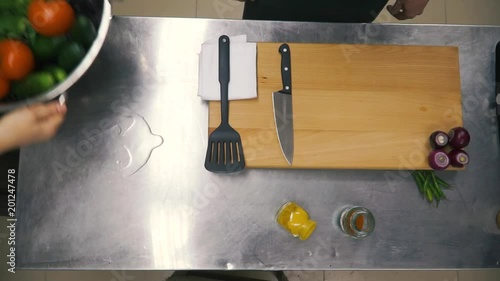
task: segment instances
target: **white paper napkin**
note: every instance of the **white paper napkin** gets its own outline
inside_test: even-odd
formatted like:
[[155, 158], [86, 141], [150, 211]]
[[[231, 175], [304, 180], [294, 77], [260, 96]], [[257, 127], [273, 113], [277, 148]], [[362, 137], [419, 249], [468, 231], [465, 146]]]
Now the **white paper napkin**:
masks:
[[[248, 43], [246, 35], [234, 36], [230, 38], [230, 69], [229, 100], [253, 99], [257, 97], [257, 74], [256, 63], [257, 48], [256, 43]], [[202, 44], [199, 60], [199, 84], [198, 95], [204, 100], [220, 100], [219, 68], [218, 57], [218, 37]]]

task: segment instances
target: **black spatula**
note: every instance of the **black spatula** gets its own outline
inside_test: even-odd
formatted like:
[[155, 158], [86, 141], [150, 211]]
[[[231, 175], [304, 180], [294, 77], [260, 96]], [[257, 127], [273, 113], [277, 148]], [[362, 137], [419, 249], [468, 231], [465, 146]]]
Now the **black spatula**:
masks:
[[242, 170], [245, 166], [245, 162], [240, 134], [229, 125], [229, 106], [228, 89], [230, 78], [230, 41], [228, 36], [223, 35], [219, 39], [219, 80], [221, 91], [221, 123], [217, 129], [211, 133], [208, 142], [208, 147], [205, 162], [205, 167], [209, 172], [232, 173]]

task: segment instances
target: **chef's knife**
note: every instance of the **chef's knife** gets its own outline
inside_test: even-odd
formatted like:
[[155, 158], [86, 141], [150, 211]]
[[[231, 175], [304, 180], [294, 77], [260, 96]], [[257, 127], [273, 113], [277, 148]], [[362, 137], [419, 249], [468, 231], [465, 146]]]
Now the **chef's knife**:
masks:
[[496, 100], [497, 116], [497, 120], [499, 132], [500, 135], [500, 42], [499, 42], [496, 47], [496, 59], [495, 63], [496, 67], [495, 66], [496, 76], [496, 84], [495, 82], [496, 88]]
[[279, 49], [281, 56], [281, 70], [283, 86], [282, 90], [273, 93], [273, 105], [276, 129], [282, 152], [289, 165], [292, 165], [294, 153], [294, 141], [293, 120], [292, 97], [292, 86], [291, 63], [291, 54], [289, 46], [286, 44], [282, 44]]

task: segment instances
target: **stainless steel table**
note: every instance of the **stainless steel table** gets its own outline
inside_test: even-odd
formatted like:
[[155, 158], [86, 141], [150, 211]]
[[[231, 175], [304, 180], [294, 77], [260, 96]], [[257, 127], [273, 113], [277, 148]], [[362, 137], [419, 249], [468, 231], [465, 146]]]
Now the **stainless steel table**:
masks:
[[[109, 36], [97, 60], [86, 75], [70, 91], [68, 118], [57, 137], [50, 142], [23, 149], [21, 153], [18, 210], [17, 256], [19, 268], [124, 269], [267, 269], [471, 268], [500, 267], [500, 232], [495, 223], [495, 217], [500, 208], [500, 171], [499, 140], [494, 113], [494, 45], [500, 38], [500, 27], [470, 26], [334, 24], [231, 21], [194, 19], [127, 18], [116, 17], [112, 21]], [[423, 201], [408, 173], [403, 171], [301, 170], [248, 170], [238, 175], [218, 175], [207, 172], [203, 167], [207, 138], [207, 105], [197, 97], [198, 53], [201, 42], [223, 35], [247, 34], [250, 41], [380, 44], [443, 45], [460, 46], [464, 122], [474, 138], [469, 150], [473, 161], [466, 171], [441, 173], [457, 188], [446, 193], [449, 199], [437, 208], [431, 207]], [[280, 206], [287, 201], [296, 201], [306, 208], [318, 223], [318, 229], [308, 241], [295, 240], [276, 224], [274, 217]], [[376, 231], [365, 240], [355, 240], [343, 235], [335, 222], [340, 210], [346, 205], [362, 205], [372, 210], [376, 218]], [[346, 56], [364, 51], [361, 47], [347, 52]]]

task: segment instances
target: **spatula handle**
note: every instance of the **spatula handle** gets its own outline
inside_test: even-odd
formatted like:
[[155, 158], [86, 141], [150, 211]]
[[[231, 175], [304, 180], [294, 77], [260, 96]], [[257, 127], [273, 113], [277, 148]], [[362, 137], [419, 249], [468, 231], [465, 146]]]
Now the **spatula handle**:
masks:
[[228, 123], [229, 115], [229, 105], [228, 90], [230, 78], [230, 40], [228, 36], [224, 35], [219, 38], [219, 80], [221, 91], [221, 119], [222, 123]]

